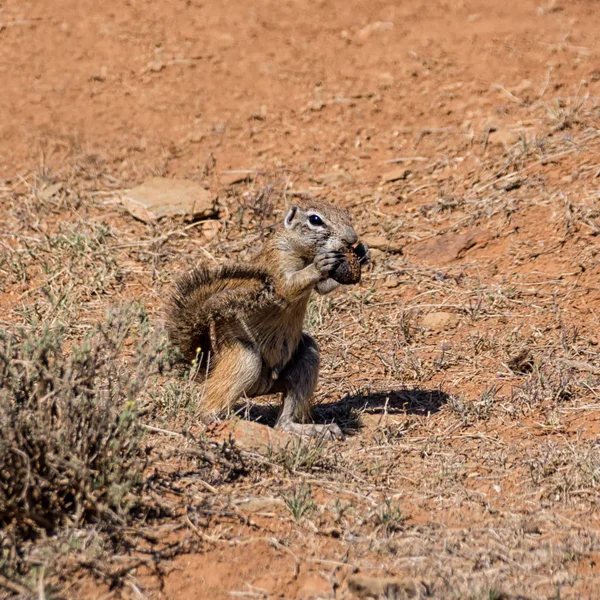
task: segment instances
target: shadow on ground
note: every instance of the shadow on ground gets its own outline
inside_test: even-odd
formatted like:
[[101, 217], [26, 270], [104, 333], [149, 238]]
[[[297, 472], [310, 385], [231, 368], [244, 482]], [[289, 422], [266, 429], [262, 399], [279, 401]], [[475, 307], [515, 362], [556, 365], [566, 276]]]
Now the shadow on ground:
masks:
[[[361, 428], [360, 418], [361, 414], [384, 414], [397, 415], [401, 414], [426, 416], [438, 412], [443, 405], [448, 401], [449, 395], [439, 390], [409, 389], [400, 389], [387, 391], [365, 392], [357, 394], [347, 395], [337, 402], [321, 404], [314, 408], [314, 422], [319, 423], [336, 423], [345, 430], [357, 430]], [[235, 412], [241, 417], [270, 426], [274, 426], [279, 410], [279, 399], [273, 395], [273, 402], [269, 404], [257, 404], [252, 401], [248, 404], [238, 406]]]

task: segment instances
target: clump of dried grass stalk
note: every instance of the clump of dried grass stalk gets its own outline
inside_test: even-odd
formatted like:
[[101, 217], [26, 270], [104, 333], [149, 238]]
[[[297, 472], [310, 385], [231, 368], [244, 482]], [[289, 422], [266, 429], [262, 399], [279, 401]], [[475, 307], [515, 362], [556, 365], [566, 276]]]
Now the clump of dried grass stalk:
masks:
[[[146, 459], [144, 447], [140, 442], [142, 430], [137, 418], [136, 399], [151, 375], [166, 365], [167, 351], [159, 332], [153, 331], [142, 309], [130, 307], [110, 312], [105, 322], [95, 326], [80, 344], [68, 344], [64, 328], [41, 326], [14, 331], [0, 330], [0, 497], [0, 567], [21, 571], [26, 568], [20, 554], [24, 543], [59, 531], [61, 527], [123, 523], [128, 513], [135, 504]], [[134, 356], [125, 362], [122, 351], [137, 337]]]

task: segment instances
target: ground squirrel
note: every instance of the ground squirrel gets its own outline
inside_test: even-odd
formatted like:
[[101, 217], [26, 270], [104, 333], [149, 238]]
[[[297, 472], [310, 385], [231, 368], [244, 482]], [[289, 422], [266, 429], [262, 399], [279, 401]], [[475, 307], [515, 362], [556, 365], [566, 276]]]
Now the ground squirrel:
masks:
[[[358, 239], [347, 210], [315, 199], [307, 199], [290, 207], [284, 221], [284, 225], [266, 244], [264, 249], [251, 265], [227, 264], [215, 267], [201, 266], [179, 278], [166, 307], [166, 326], [171, 343], [178, 346], [188, 361], [199, 360], [206, 368], [208, 376], [201, 410], [206, 414], [224, 411], [243, 396], [254, 397], [266, 394], [283, 393], [283, 401], [275, 427], [301, 435], [322, 435], [331, 439], [343, 436], [336, 424], [321, 425], [309, 424], [312, 398], [319, 372], [319, 351], [315, 340], [302, 330], [310, 294], [314, 288], [319, 294], [327, 294], [341, 285], [331, 277], [345, 260], [345, 255]], [[353, 250], [363, 264], [369, 261], [367, 245], [359, 244]]]

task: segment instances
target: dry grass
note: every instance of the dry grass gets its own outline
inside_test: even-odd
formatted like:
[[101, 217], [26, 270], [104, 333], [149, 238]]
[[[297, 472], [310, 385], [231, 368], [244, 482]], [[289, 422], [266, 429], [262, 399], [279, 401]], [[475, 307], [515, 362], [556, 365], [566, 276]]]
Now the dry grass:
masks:
[[[536, 138], [524, 135], [504, 150], [493, 144], [493, 132], [446, 136], [447, 157], [432, 153], [428, 135], [418, 142], [422, 159], [407, 179], [370, 192], [372, 203], [348, 196], [358, 230], [405, 247], [406, 254], [376, 249], [374, 270], [365, 274], [362, 286], [311, 301], [307, 325], [321, 347], [323, 363], [316, 418], [341, 423], [349, 437], [341, 444], [298, 442], [264, 453], [237, 447], [235, 441], [216, 443], [193, 420], [201, 390], [184, 374], [155, 375], [163, 355], [158, 324], [160, 301], [174, 271], [207, 256], [248, 259], [282, 216], [288, 176], [276, 170], [259, 174], [252, 182], [220, 190], [224, 218], [214, 237], [205, 236], [200, 228], [173, 222], [151, 228], [132, 221], [112, 202], [111, 186], [87, 160], [63, 174], [42, 173], [4, 193], [10, 210], [0, 238], [3, 293], [12, 292], [9, 314], [3, 318], [1, 426], [12, 433], [0, 441], [0, 507], [4, 565], [12, 570], [0, 584], [26, 596], [40, 584], [76, 598], [71, 579], [59, 577], [60, 568], [81, 569], [126, 597], [131, 584], [150, 595], [151, 581], [167, 581], [170, 562], [179, 553], [248, 548], [268, 536], [272, 548], [302, 569], [332, 567], [339, 582], [355, 569], [374, 574], [392, 573], [418, 584], [424, 598], [592, 597], [598, 581], [585, 568], [600, 549], [595, 523], [600, 462], [596, 440], [600, 371], [596, 317], [578, 312], [587, 300], [596, 308], [598, 251], [588, 241], [598, 235], [599, 196], [586, 177], [600, 141], [597, 105], [575, 98], [519, 107], [520, 116], [536, 120]], [[425, 242], [477, 229], [485, 230], [485, 242], [449, 258], [415, 253]], [[102, 321], [105, 307], [134, 297], [147, 307], [151, 323], [139, 316]], [[254, 497], [283, 501], [285, 511], [244, 513], [244, 501]], [[441, 311], [457, 316], [455, 329], [433, 330], [422, 325], [425, 315]], [[465, 167], [455, 157], [469, 151], [479, 156], [478, 168]], [[565, 192], [562, 178], [576, 169], [580, 175]], [[432, 185], [440, 172], [448, 176]]]

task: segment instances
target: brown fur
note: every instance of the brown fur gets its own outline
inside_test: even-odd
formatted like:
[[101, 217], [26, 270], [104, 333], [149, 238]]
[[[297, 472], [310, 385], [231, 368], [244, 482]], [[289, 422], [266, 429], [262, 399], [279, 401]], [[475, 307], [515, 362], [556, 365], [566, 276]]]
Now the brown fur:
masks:
[[[223, 412], [243, 395], [250, 397], [279, 392], [285, 394], [277, 425], [296, 433], [321, 433], [337, 438], [342, 434], [337, 426], [300, 426], [310, 419], [311, 399], [318, 379], [319, 355], [316, 343], [302, 328], [310, 295], [313, 289], [321, 293], [328, 293], [340, 285], [329, 276], [345, 257], [341, 251], [358, 241], [346, 210], [323, 202], [312, 201], [289, 208], [284, 227], [268, 243], [253, 265], [228, 264], [216, 267], [200, 267], [180, 278], [166, 307], [167, 330], [172, 343], [178, 346], [188, 361], [198, 360], [209, 371], [201, 410], [207, 413]], [[311, 221], [316, 215], [322, 224], [314, 225]], [[366, 246], [364, 257], [368, 259]]]

